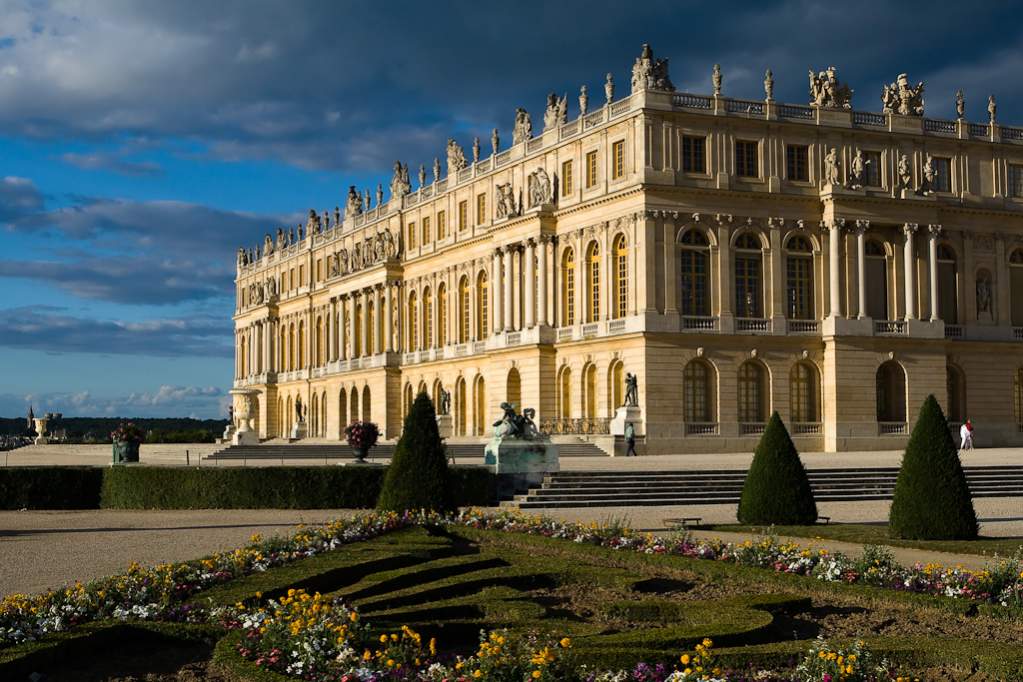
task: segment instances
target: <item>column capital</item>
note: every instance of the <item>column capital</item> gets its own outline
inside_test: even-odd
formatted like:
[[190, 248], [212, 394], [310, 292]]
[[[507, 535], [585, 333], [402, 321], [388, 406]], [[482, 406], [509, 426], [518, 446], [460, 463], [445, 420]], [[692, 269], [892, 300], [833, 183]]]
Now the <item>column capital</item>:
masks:
[[928, 224], [928, 231], [931, 239], [935, 239], [942, 233], [943, 229], [942, 224]]
[[919, 229], [919, 224], [907, 222], [903, 226], [903, 232], [906, 236], [910, 236], [914, 233]]
[[850, 228], [857, 234], [864, 233], [870, 229], [870, 219], [856, 219], [854, 227]]

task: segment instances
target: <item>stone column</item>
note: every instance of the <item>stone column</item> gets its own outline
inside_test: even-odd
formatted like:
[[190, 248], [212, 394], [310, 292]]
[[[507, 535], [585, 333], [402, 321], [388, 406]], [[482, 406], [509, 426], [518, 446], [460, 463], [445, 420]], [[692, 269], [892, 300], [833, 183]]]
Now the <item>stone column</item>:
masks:
[[526, 242], [525, 260], [526, 258], [525, 271], [525, 276], [523, 284], [525, 288], [525, 306], [524, 327], [528, 329], [533, 327], [535, 323], [535, 306], [534, 293], [536, 289], [536, 269], [534, 261], [535, 255], [535, 242], [531, 239]]
[[840, 285], [840, 270], [841, 266], [840, 259], [841, 227], [842, 221], [834, 219], [829, 226], [829, 246], [830, 316], [837, 317], [842, 316], [842, 307]]
[[359, 331], [356, 324], [357, 292], [351, 292], [349, 296], [350, 312], [349, 318], [350, 322], [350, 356], [353, 360], [357, 357], [356, 350], [356, 341]]
[[865, 220], [856, 220], [855, 232], [857, 239], [857, 265], [858, 287], [858, 318], [861, 319], [867, 317], [866, 309], [867, 307], [866, 286], [865, 281], [866, 276], [865, 267], [865, 233], [869, 226], [869, 221]]
[[504, 299], [502, 289], [502, 279], [501, 274], [503, 258], [503, 252], [500, 248], [494, 251], [493, 259], [492, 274], [490, 286], [490, 291], [492, 315], [493, 320], [492, 329], [495, 334], [500, 333], [503, 327], [503, 314], [502, 305]]
[[384, 351], [389, 352], [394, 352], [393, 341], [392, 301], [392, 285], [389, 281], [384, 284], [384, 335]]
[[918, 227], [918, 223], [906, 223], [902, 228], [905, 236], [903, 252], [904, 258], [904, 277], [906, 320], [913, 320], [917, 318], [915, 287], [916, 283], [915, 260], [913, 236]]
[[939, 319], [938, 298], [937, 246], [937, 241], [942, 229], [941, 225], [931, 224], [928, 228], [929, 273], [930, 289], [930, 320], [935, 321]]
[[513, 258], [514, 248], [509, 246], [504, 249], [503, 284], [504, 301], [503, 310], [504, 325], [503, 326], [504, 331], [509, 332], [514, 331], [513, 290], [514, 285], [512, 280], [513, 266]]
[[549, 323], [547, 317], [548, 295], [547, 251], [549, 239], [541, 235], [537, 257], [537, 267], [539, 271], [539, 277], [537, 289], [536, 314], [536, 324], [540, 326], [545, 326]]

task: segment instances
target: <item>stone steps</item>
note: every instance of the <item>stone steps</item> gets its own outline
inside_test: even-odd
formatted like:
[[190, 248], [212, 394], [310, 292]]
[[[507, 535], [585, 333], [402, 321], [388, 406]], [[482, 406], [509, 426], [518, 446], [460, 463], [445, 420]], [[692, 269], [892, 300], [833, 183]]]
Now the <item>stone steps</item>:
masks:
[[[229, 446], [204, 458], [211, 461], [264, 460], [347, 460], [354, 459], [354, 454], [348, 444], [267, 444], [244, 446]], [[592, 443], [558, 443], [560, 457], [607, 457], [605, 453]], [[482, 459], [485, 445], [481, 443], [447, 443], [446, 448], [449, 455], [454, 457], [456, 461], [464, 459]], [[370, 449], [369, 459], [389, 459], [393, 454], [396, 443], [382, 443]]]

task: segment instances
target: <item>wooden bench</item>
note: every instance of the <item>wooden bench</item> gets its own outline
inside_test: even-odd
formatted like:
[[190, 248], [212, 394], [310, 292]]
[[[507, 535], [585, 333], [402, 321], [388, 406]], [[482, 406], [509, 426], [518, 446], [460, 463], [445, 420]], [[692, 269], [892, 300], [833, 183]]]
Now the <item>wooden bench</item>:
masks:
[[830, 523], [831, 517], [827, 516], [818, 516], [818, 522], [823, 524], [824, 525], [829, 525]]
[[670, 528], [678, 528], [687, 529], [691, 527], [700, 525], [703, 517], [691, 516], [690, 517], [666, 518], [661, 521]]

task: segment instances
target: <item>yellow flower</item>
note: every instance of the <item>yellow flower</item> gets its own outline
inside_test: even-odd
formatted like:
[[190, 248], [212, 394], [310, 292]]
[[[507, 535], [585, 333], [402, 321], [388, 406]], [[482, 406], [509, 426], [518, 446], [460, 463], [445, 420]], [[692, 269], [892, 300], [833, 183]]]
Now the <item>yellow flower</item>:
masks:
[[562, 648], [570, 648], [571, 644], [571, 640], [569, 637], [565, 637], [560, 640], [560, 644]]
[[688, 665], [691, 659], [690, 658], [689, 654], [683, 654], [680, 658], [680, 662], [684, 665]]
[[535, 670], [532, 673], [532, 677], [535, 679], [541, 678], [542, 674], [540, 670]]

